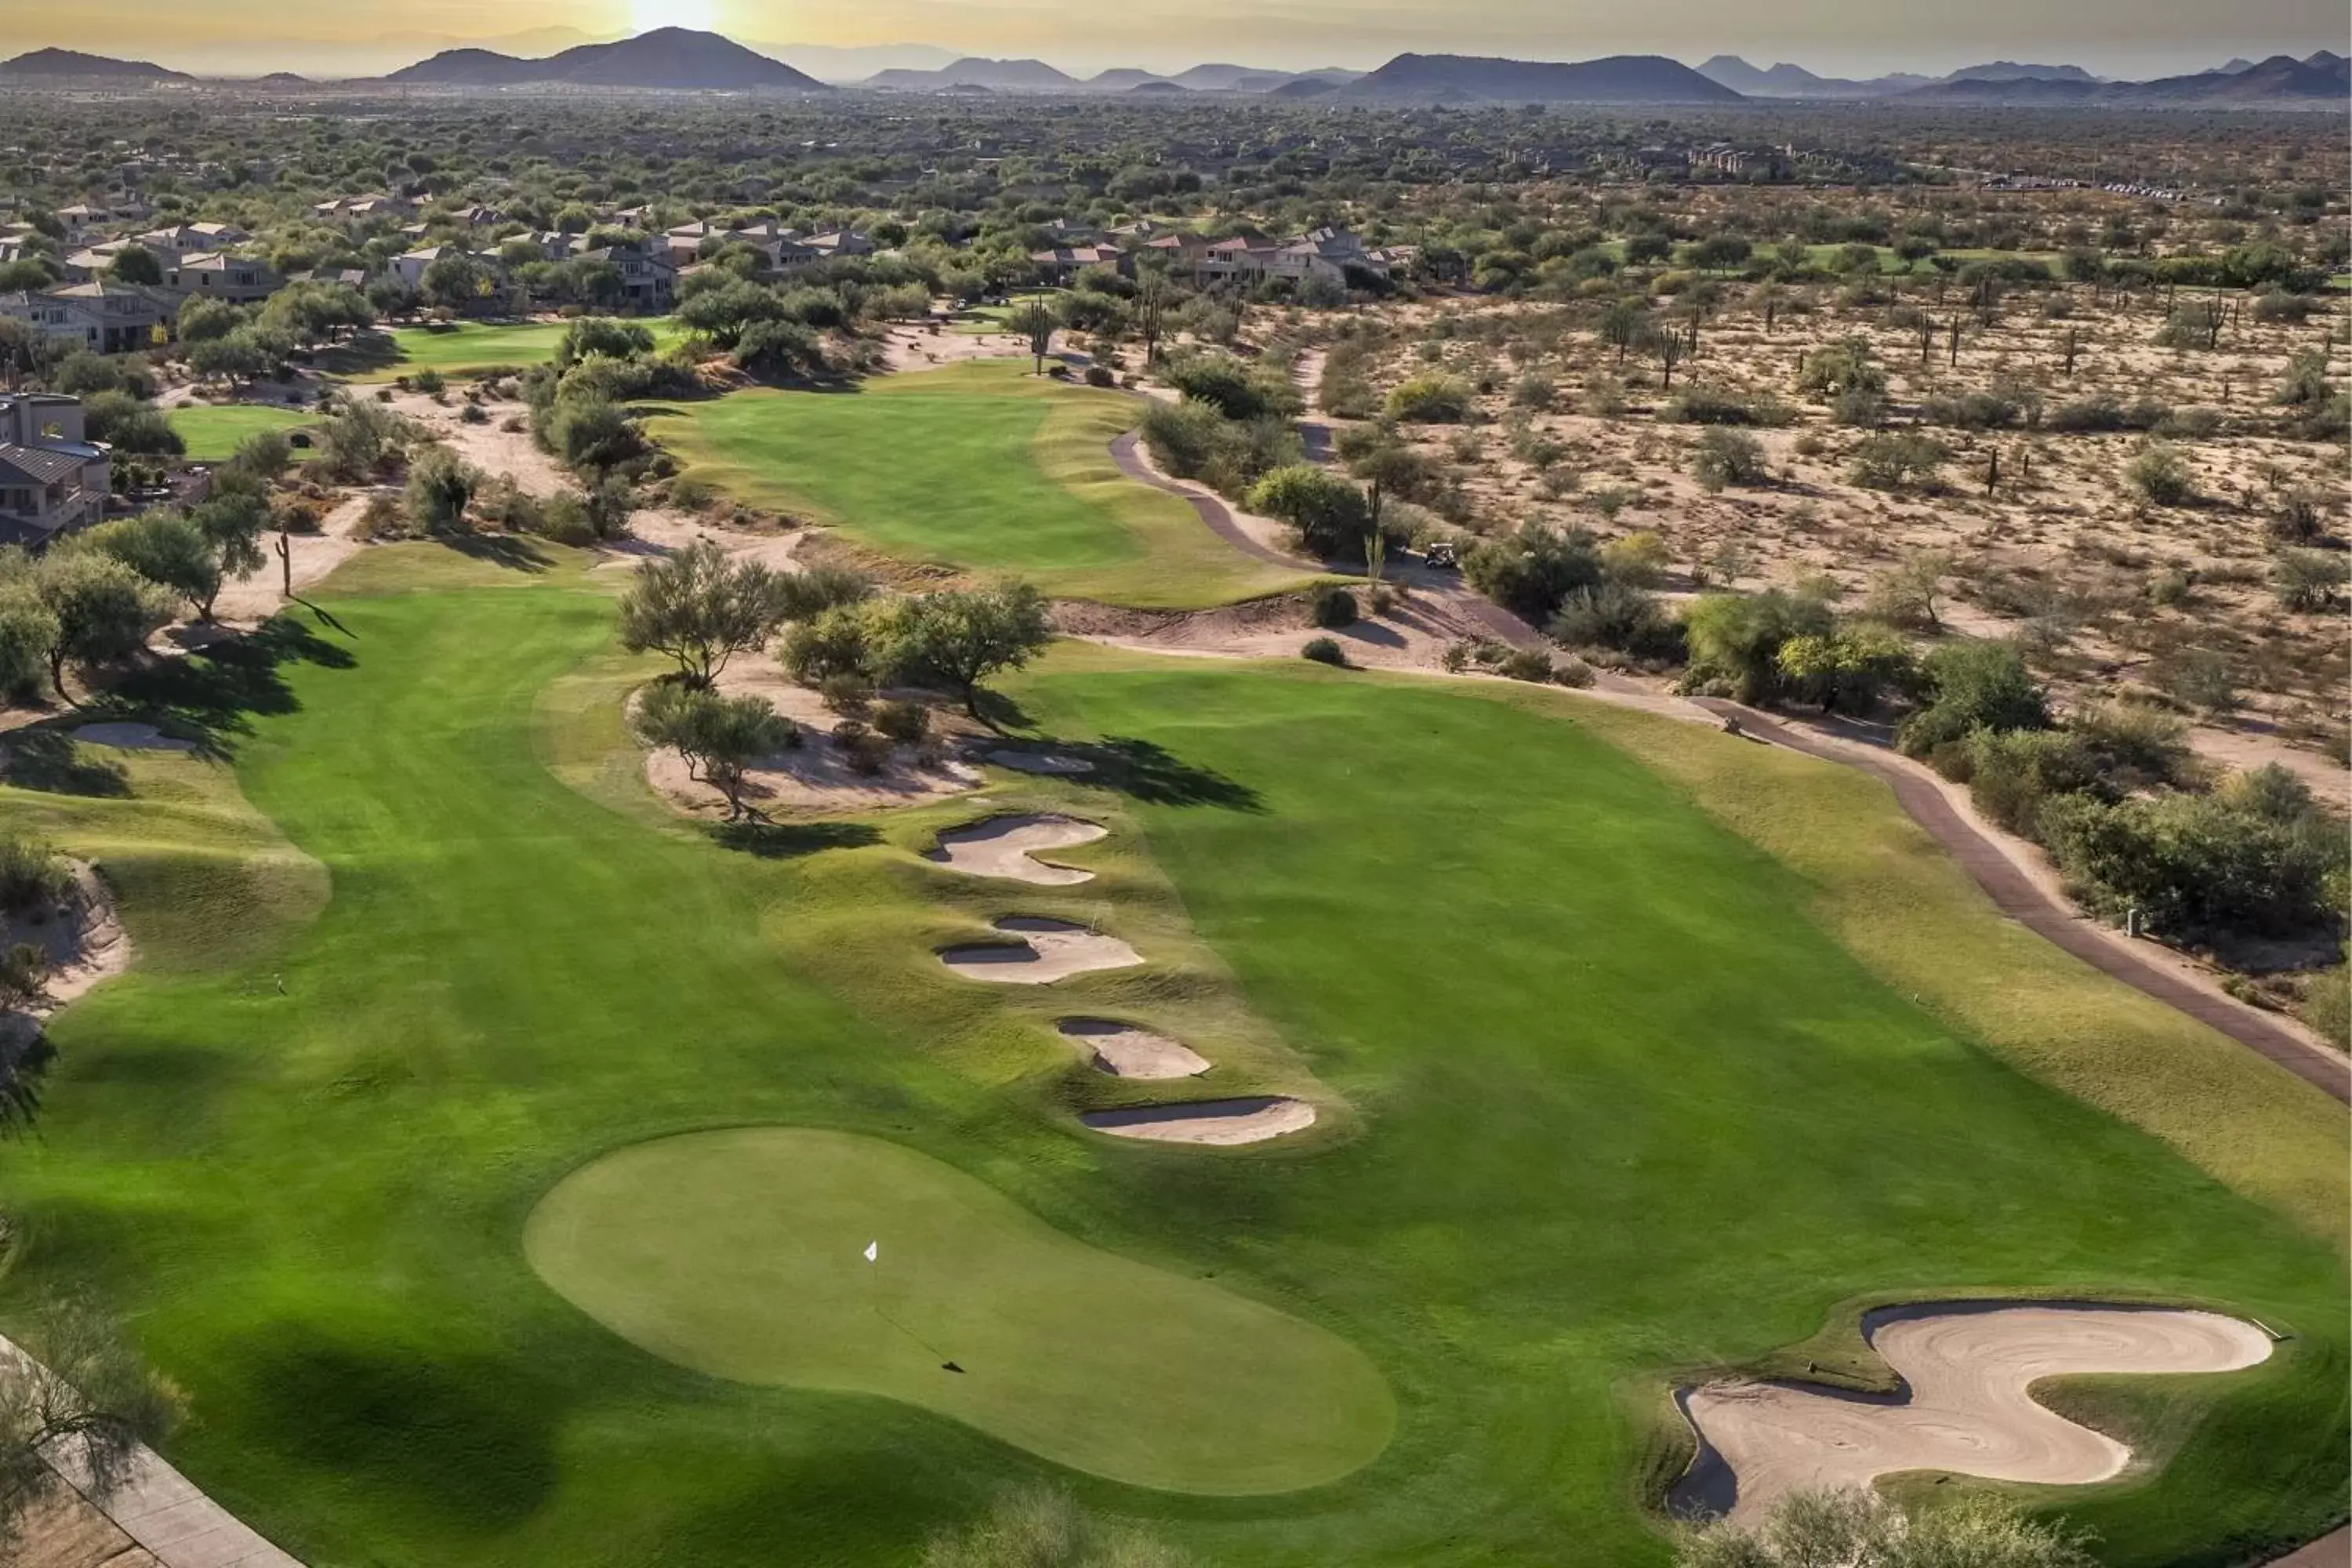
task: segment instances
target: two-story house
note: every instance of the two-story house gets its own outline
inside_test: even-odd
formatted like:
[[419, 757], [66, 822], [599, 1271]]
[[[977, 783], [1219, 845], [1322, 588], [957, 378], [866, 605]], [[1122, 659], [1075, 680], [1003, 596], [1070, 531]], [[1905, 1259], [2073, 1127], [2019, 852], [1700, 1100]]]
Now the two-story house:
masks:
[[165, 286], [188, 296], [218, 299], [238, 305], [265, 300], [283, 287], [285, 279], [264, 261], [225, 254], [201, 253], [167, 260], [163, 268]]
[[66, 531], [102, 521], [111, 482], [106, 448], [85, 439], [84, 411], [78, 398], [45, 394], [0, 394], [0, 542], [36, 547]]

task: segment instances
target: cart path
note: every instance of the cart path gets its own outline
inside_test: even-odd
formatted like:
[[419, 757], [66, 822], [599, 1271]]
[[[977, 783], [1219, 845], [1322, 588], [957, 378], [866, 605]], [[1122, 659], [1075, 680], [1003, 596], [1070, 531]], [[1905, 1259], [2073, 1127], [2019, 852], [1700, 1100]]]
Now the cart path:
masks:
[[1160, 476], [1138, 451], [1141, 432], [1132, 429], [1114, 438], [1109, 446], [1110, 456], [1122, 473], [1131, 479], [1180, 497], [1189, 502], [1205, 525], [1227, 543], [1255, 559], [1288, 569], [1312, 572], [1321, 569], [1315, 564], [1268, 548], [1243, 530], [1223, 500], [1204, 488]]
[[2352, 1568], [2352, 1528], [2341, 1529], [2284, 1557], [2274, 1560], [2270, 1568]]
[[1889, 784], [1904, 810], [1968, 871], [2001, 911], [2076, 958], [2242, 1044], [2341, 1101], [2352, 1102], [2352, 1061], [2308, 1043], [2249, 1006], [2208, 992], [2135, 953], [2033, 883], [1986, 834], [1970, 823], [1931, 784], [1891, 762], [1843, 747], [1727, 700], [1700, 698], [1697, 704], [1723, 717], [1736, 717], [1744, 731], [1808, 755], [1863, 769]]

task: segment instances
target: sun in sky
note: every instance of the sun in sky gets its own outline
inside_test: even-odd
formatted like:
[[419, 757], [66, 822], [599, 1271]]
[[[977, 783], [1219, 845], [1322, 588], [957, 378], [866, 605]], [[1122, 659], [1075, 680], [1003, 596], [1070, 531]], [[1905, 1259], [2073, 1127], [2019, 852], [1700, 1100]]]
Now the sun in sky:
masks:
[[701, 30], [717, 30], [719, 0], [630, 0], [629, 11], [632, 32], [642, 33], [667, 26], [674, 26]]

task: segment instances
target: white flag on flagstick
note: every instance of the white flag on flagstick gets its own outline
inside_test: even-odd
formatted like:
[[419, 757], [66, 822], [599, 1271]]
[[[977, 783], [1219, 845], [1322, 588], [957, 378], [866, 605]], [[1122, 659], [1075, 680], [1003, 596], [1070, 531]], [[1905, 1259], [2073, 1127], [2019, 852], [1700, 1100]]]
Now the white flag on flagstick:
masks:
[[878, 1240], [869, 1242], [867, 1247], [864, 1249], [864, 1258], [870, 1263], [877, 1261], [878, 1253]]

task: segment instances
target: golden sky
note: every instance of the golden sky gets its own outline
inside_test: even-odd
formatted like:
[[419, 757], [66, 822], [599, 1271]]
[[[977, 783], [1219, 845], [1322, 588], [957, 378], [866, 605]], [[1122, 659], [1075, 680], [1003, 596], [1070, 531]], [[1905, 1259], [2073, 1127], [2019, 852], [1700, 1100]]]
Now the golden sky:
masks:
[[0, 9], [21, 10], [0, 41], [0, 55], [47, 44], [143, 58], [198, 70], [377, 71], [455, 43], [486, 42], [523, 54], [548, 54], [571, 43], [668, 25], [711, 28], [756, 45], [867, 46], [914, 42], [990, 55], [1033, 55], [1076, 70], [1123, 63], [1172, 70], [1208, 58], [1296, 68], [1324, 63], [1370, 67], [1402, 50], [1510, 54], [1566, 60], [1628, 51], [1666, 54], [1694, 63], [1717, 51], [1740, 53], [1760, 65], [1789, 58], [1829, 75], [1906, 68], [1934, 72], [1996, 58], [2067, 60], [2109, 75], [2151, 75], [2217, 65], [2227, 57], [2346, 47], [2344, 0], [2244, 0], [2221, 8], [2198, 0], [1826, 0], [1776, 9], [1744, 0], [1128, 0], [1113, 7], [1085, 0], [360, 0], [290, 11], [282, 0], [76, 0], [36, 7], [31, 0], [0, 0]]

